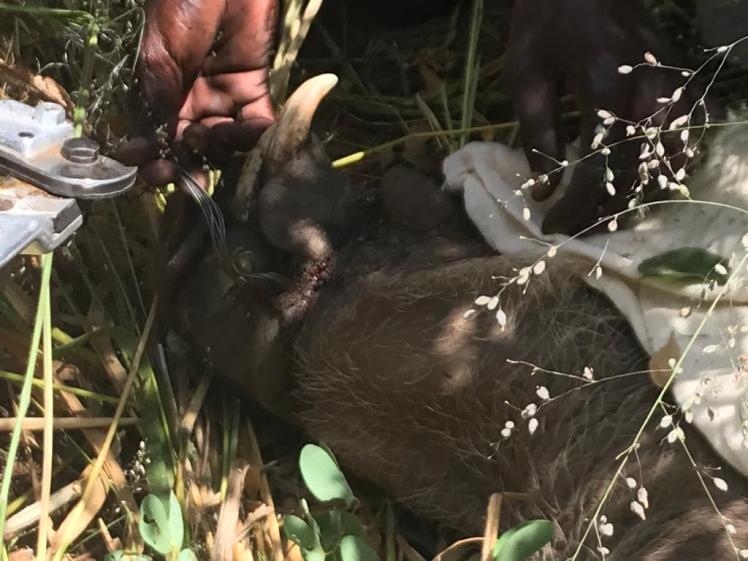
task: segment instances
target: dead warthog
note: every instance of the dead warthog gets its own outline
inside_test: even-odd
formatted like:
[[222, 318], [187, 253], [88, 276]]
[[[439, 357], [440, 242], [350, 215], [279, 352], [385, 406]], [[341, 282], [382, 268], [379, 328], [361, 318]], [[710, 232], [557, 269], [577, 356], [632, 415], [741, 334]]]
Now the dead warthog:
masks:
[[[179, 250], [182, 274], [177, 280], [176, 325], [212, 360], [217, 371], [271, 411], [296, 417], [312, 437], [328, 443], [348, 469], [374, 481], [415, 511], [465, 533], [479, 533], [488, 496], [498, 492], [524, 493], [526, 499], [503, 502], [501, 527], [540, 516], [555, 521], [556, 533], [543, 558], [566, 559], [578, 550], [580, 559], [691, 560], [740, 558], [740, 549], [748, 546], [748, 508], [745, 482], [729, 469], [715, 470], [723, 463], [686, 423], [682, 424], [690, 458], [681, 442], [667, 443], [668, 429], [657, 428], [662, 411], [635, 441], [658, 390], [645, 372], [648, 360], [618, 310], [576, 277], [573, 263], [558, 261], [526, 286], [512, 285], [503, 292], [501, 306], [507, 321], [500, 327], [494, 312], [465, 313], [479, 295], [492, 294], [525, 263], [491, 254], [463, 218], [460, 207], [407, 170], [397, 172], [410, 181], [385, 185], [375, 196], [333, 169], [308, 125], [319, 102], [334, 84], [334, 77], [320, 76], [304, 84], [288, 102], [277, 126], [268, 132], [247, 162], [235, 190], [221, 202], [227, 215], [227, 249], [220, 254], [194, 241]], [[408, 228], [408, 215], [418, 218], [419, 232]], [[629, 460], [616, 472], [625, 451]]]

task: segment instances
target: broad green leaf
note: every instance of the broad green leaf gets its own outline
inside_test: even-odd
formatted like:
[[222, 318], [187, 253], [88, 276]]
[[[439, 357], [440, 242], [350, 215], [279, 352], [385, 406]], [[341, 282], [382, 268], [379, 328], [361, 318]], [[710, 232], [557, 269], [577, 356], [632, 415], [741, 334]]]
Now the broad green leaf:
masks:
[[179, 554], [177, 561], [198, 561], [195, 553], [189, 548], [184, 548]]
[[638, 267], [638, 271], [643, 275], [657, 277], [683, 284], [694, 284], [713, 280], [722, 285], [726, 283], [729, 276], [729, 270], [727, 260], [716, 254], [699, 247], [687, 247], [679, 249], [668, 251], [649, 258], [641, 262]]
[[353, 493], [348, 483], [336, 462], [325, 449], [317, 445], [307, 444], [302, 449], [299, 460], [300, 472], [308, 489], [317, 500], [324, 502], [335, 500], [342, 500], [347, 507], [352, 505], [354, 498]]
[[167, 504], [156, 495], [152, 494], [147, 495], [141, 504], [141, 517], [139, 528], [142, 538], [151, 548], [164, 555], [180, 549], [182, 545], [184, 528], [182, 520], [181, 507], [172, 491]]
[[532, 520], [519, 525], [503, 533], [494, 547], [493, 556], [495, 561], [524, 561], [540, 549], [553, 538], [553, 524], [546, 520]]
[[147, 555], [134, 553], [127, 553], [121, 550], [117, 550], [107, 554], [104, 558], [104, 561], [152, 561], [151, 557]]
[[283, 529], [285, 534], [288, 539], [298, 544], [304, 550], [313, 550], [317, 545], [313, 529], [300, 517], [293, 515], [286, 515], [283, 519]]
[[173, 490], [170, 494], [168, 518], [169, 532], [171, 539], [172, 548], [178, 550], [182, 548], [184, 536], [184, 524], [181, 510], [181, 506]]
[[319, 527], [322, 546], [327, 552], [333, 551], [337, 546], [341, 538], [346, 535], [355, 535], [361, 537], [365, 536], [363, 528], [358, 518], [349, 512], [336, 510], [328, 510], [314, 515]]
[[342, 561], [380, 561], [376, 553], [363, 538], [352, 535], [347, 535], [340, 541], [339, 550], [340, 556]]

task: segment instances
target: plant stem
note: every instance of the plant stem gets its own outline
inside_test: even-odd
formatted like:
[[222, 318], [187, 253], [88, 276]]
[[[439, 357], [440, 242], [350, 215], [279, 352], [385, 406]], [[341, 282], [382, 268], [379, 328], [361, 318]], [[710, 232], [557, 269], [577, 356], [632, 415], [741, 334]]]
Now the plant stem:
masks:
[[29, 350], [26, 371], [24, 375], [24, 382], [19, 397], [17, 412], [17, 422], [13, 431], [7, 453], [7, 459], [0, 486], [0, 540], [4, 534], [9, 493], [17, 454], [20, 441], [22, 421], [28, 410], [31, 399], [32, 381], [36, 369], [38, 349], [40, 343], [44, 311], [49, 301], [49, 289], [52, 266], [52, 260], [51, 255], [44, 255], [42, 259], [42, 271], [38, 305]]

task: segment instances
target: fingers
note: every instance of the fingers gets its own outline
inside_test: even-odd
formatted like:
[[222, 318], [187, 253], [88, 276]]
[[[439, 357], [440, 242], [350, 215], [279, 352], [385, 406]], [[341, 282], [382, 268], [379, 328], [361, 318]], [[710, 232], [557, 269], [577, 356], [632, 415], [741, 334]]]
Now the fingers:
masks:
[[144, 95], [157, 121], [167, 123], [171, 131], [174, 126], [185, 93], [198, 74], [214, 41], [225, 7], [223, 0], [149, 0], [146, 6], [146, 24], [140, 50], [139, 69]]
[[[526, 69], [521, 80], [513, 80], [513, 96], [515, 109], [520, 126], [521, 140], [531, 168], [535, 173], [548, 174], [558, 166], [557, 162], [564, 159], [564, 146], [560, 134], [558, 93], [554, 82], [546, 75], [534, 69]], [[546, 185], [539, 183], [533, 186], [532, 196], [536, 200], [545, 200], [552, 194], [561, 179], [559, 173], [549, 175], [549, 181]]]

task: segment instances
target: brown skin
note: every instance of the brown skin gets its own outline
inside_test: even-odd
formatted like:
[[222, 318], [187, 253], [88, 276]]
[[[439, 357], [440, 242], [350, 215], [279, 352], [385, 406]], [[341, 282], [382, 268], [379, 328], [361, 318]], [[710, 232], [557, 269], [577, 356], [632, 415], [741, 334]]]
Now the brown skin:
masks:
[[[559, 98], [562, 91], [570, 91], [575, 97], [581, 113], [581, 144], [584, 151], [589, 153], [596, 126], [600, 121], [596, 110], [605, 109], [626, 120], [637, 122], [657, 112], [663, 106], [656, 101], [660, 97], [668, 97], [685, 81], [678, 71], [646, 68], [639, 68], [627, 76], [617, 72], [619, 65], [640, 63], [646, 50], [652, 52], [665, 65], [679, 65], [681, 57], [657, 35], [654, 26], [639, 0], [620, 2], [616, 0], [524, 0], [515, 2], [507, 55], [507, 75], [520, 125], [522, 142], [533, 171], [539, 174], [549, 173], [559, 165], [547, 156], [559, 161], [565, 158], [565, 141], [560, 124]], [[551, 209], [543, 226], [544, 232], [574, 234], [592, 223], [597, 217], [622, 210], [626, 206], [628, 189], [635, 178], [639, 141], [626, 143], [613, 151], [610, 164], [618, 176], [616, 197], [609, 197], [603, 185], [603, 158], [593, 158], [578, 166], [566, 195]], [[697, 88], [693, 84], [670, 114], [661, 113], [652, 124], [662, 124], [687, 112], [697, 98]], [[550, 184], [533, 186], [532, 195], [536, 200], [545, 200], [553, 193], [561, 174], [550, 175]], [[626, 127], [617, 123], [605, 143], [611, 143], [624, 137]]]
[[141, 166], [141, 176], [151, 184], [163, 184], [174, 180], [176, 170], [172, 162], [159, 157], [160, 146], [153, 132], [154, 125], [166, 124], [166, 136], [173, 142], [182, 143], [219, 163], [224, 162], [234, 150], [245, 151], [252, 147], [262, 133], [274, 120], [267, 79], [269, 53], [273, 43], [273, 32], [277, 15], [277, 0], [149, 0], [146, 6], [146, 25], [141, 47], [138, 69], [145, 101], [152, 112], [152, 122], [144, 125], [144, 132], [131, 140], [117, 155], [126, 163]]

